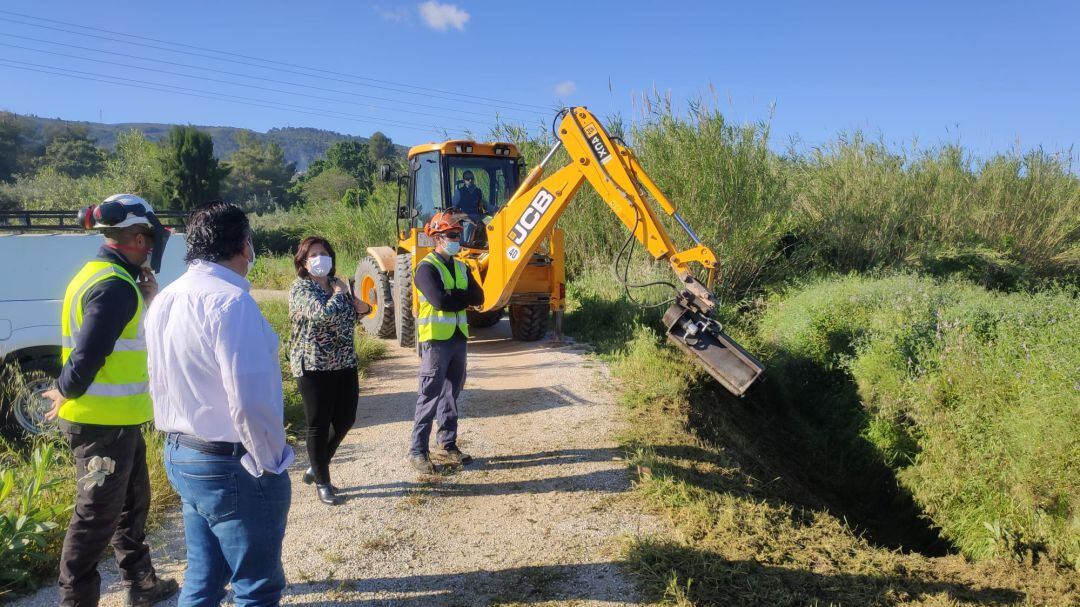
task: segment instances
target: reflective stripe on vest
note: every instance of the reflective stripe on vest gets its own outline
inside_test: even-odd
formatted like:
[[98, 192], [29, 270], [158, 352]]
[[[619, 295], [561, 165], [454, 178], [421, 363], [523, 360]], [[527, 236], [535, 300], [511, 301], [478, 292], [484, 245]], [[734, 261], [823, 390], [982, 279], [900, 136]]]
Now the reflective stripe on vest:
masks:
[[82, 335], [85, 295], [94, 286], [105, 280], [118, 279], [127, 282], [135, 291], [138, 302], [136, 313], [125, 326], [111, 353], [84, 394], [63, 404], [59, 411], [59, 417], [70, 422], [103, 425], [137, 425], [152, 419], [153, 414], [148, 381], [146, 345], [142, 327], [144, 304], [141, 294], [133, 279], [121, 266], [106, 261], [96, 260], [87, 263], [69, 284], [64, 299], [61, 322], [62, 362], [66, 364]]
[[[447, 340], [453, 337], [455, 330], [459, 328], [467, 338], [468, 334], [467, 314], [464, 310], [457, 312], [442, 311], [435, 308], [418, 289], [419, 303], [419, 313], [415, 321], [420, 342], [435, 340]], [[464, 263], [454, 258], [454, 272], [453, 277], [442, 260], [435, 252], [431, 252], [420, 262], [432, 264], [438, 271], [442, 280], [444, 290], [449, 291], [454, 288], [464, 290], [468, 288], [468, 276], [467, 269]]]

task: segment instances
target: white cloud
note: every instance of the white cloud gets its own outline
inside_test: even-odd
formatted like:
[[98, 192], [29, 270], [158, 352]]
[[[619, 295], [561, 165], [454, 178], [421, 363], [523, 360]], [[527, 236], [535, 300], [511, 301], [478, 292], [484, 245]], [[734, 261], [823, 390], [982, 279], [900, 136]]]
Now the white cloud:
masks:
[[383, 20], [396, 23], [408, 22], [409, 17], [409, 13], [406, 8], [388, 9], [379, 5], [374, 5], [374, 10]]
[[576, 90], [576, 83], [570, 80], [566, 80], [555, 85], [554, 90], [555, 95], [561, 97], [565, 97], [573, 94]]
[[468, 12], [454, 4], [437, 2], [436, 0], [429, 0], [418, 5], [419, 13], [425, 24], [438, 31], [446, 31], [451, 28], [463, 31], [471, 16]]

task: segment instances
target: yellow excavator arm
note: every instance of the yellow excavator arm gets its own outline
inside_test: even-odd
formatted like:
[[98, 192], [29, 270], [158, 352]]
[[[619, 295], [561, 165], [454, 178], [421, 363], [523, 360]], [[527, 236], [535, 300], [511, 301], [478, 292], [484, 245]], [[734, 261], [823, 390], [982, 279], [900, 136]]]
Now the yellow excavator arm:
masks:
[[[506, 305], [521, 274], [543, 241], [551, 235], [559, 218], [566, 209], [583, 183], [588, 181], [625, 226], [655, 259], [667, 261], [681, 281], [679, 292], [664, 318], [670, 340], [682, 349], [698, 358], [706, 369], [732, 392], [741, 395], [762, 373], [764, 367], [722, 332], [721, 326], [710, 315], [716, 307], [715, 297], [710, 290], [718, 265], [714, 252], [703, 244], [644, 170], [631, 150], [608, 135], [597, 118], [583, 106], [563, 109], [556, 128], [557, 142], [541, 163], [532, 170], [508, 201], [487, 223], [488, 251], [480, 261], [485, 294], [484, 311]], [[674, 219], [688, 234], [694, 245], [684, 251], [678, 248], [646, 200], [650, 195], [665, 213]], [[570, 163], [545, 177], [546, 166], [561, 146], [570, 156]], [[699, 264], [706, 271], [706, 282], [702, 283], [691, 272], [692, 264]]]

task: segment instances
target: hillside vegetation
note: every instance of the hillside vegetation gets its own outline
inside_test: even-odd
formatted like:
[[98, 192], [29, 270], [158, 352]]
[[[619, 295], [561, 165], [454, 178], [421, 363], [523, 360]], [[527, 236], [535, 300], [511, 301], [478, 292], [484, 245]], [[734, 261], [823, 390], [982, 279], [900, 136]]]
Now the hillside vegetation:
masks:
[[[236, 140], [238, 135], [246, 134], [261, 142], [273, 142], [281, 146], [287, 162], [295, 163], [298, 171], [304, 171], [311, 162], [324, 156], [330, 146], [339, 141], [355, 141], [366, 144], [369, 138], [306, 127], [287, 127], [273, 128], [264, 133], [248, 129], [220, 126], [195, 126], [212, 137], [215, 151], [219, 158], [228, 159], [239, 147]], [[166, 138], [173, 125], [160, 123], [121, 123], [109, 124], [97, 122], [75, 121], [22, 115], [18, 117], [30, 126], [29, 142], [34, 145], [44, 145], [47, 141], [49, 132], [73, 127], [86, 129], [88, 136], [103, 148], [110, 151], [115, 149], [118, 140], [122, 135], [131, 131], [140, 132], [149, 141], [158, 142]], [[397, 152], [403, 155], [406, 151], [403, 146], [397, 146]]]

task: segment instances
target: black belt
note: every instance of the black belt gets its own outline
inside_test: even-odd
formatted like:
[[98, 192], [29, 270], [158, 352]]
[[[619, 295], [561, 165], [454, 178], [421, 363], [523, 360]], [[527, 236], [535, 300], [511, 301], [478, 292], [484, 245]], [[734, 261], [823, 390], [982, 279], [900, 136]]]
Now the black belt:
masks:
[[219, 441], [207, 441], [197, 437], [175, 432], [167, 433], [167, 439], [177, 444], [205, 454], [241, 456], [247, 453], [246, 449], [242, 443], [238, 443]]

